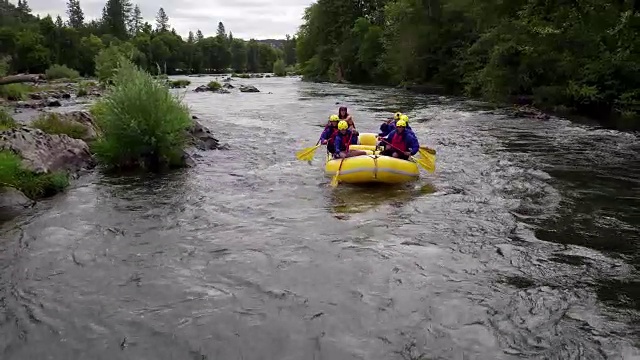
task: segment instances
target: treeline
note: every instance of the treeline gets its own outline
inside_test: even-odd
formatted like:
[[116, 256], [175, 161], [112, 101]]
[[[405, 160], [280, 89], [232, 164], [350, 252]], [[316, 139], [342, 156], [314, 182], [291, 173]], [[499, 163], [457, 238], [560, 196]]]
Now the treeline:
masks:
[[220, 21], [216, 35], [205, 37], [200, 30], [184, 39], [171, 28], [168, 15], [160, 7], [154, 25], [144, 22], [139, 7], [128, 0], [108, 0], [104, 6], [101, 19], [86, 22], [79, 0], [68, 0], [67, 7], [68, 21], [64, 22], [59, 15], [54, 21], [50, 15], [41, 19], [33, 15], [26, 0], [18, 0], [17, 6], [6, 0], [0, 0], [0, 56], [9, 58], [10, 72], [42, 73], [53, 64], [65, 65], [78, 71], [83, 75], [90, 76], [95, 73], [95, 58], [103, 49], [114, 46], [142, 68], [154, 73], [159, 69], [166, 74], [187, 73], [211, 73], [231, 70], [237, 72], [271, 72], [277, 59], [280, 67], [296, 65], [296, 39], [288, 36], [282, 48], [276, 48], [254, 39], [247, 41], [235, 38], [228, 32]]
[[306, 79], [368, 83], [438, 86], [447, 91], [503, 102], [533, 103], [538, 106], [573, 111], [599, 118], [611, 118], [637, 126], [640, 109], [640, 0], [582, 0], [560, 1], [520, 0], [373, 0], [364, 2], [359, 0], [319, 0], [306, 9], [303, 22], [298, 34], [297, 55]]

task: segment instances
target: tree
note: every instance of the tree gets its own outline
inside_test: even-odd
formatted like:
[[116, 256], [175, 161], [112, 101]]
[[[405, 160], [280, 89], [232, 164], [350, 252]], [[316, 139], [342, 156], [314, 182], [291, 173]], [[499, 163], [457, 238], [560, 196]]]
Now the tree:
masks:
[[218, 24], [217, 33], [217, 37], [222, 38], [226, 38], [226, 33], [225, 28], [222, 22], [219, 22]]
[[246, 45], [244, 41], [239, 39], [233, 39], [231, 45], [231, 66], [234, 71], [242, 73], [242, 72], [246, 71], [247, 63], [247, 49]]
[[69, 18], [68, 22], [70, 27], [77, 29], [83, 28], [84, 22], [84, 14], [80, 6], [79, 0], [68, 0], [67, 5], [67, 10], [66, 12]]
[[284, 60], [286, 65], [295, 65], [296, 63], [296, 40], [295, 35], [292, 39], [287, 33], [286, 38], [284, 45]]
[[[93, 76], [98, 72], [103, 79], [110, 70], [106, 63], [113, 65], [116, 56], [103, 57], [107, 54], [122, 54], [147, 71], [156, 72], [156, 62], [168, 75], [180, 72], [210, 72], [225, 71], [230, 67], [239, 72], [250, 71], [271, 71], [276, 60], [284, 57], [282, 51], [271, 46], [252, 41], [250, 48], [244, 40], [235, 38], [230, 31], [227, 36], [224, 25], [220, 23], [220, 33], [206, 36], [201, 31], [191, 32], [183, 39], [167, 24], [162, 31], [154, 31], [155, 26], [143, 21], [139, 6], [132, 6], [131, 0], [105, 0], [102, 19], [86, 21], [78, 0], [66, 0], [69, 21], [63, 22], [61, 17], [45, 16], [41, 18], [32, 15], [26, 2], [20, 0], [18, 6], [4, 0], [0, 1], [0, 57], [10, 56], [7, 61], [7, 73], [12, 74], [18, 72], [43, 72], [53, 64], [64, 65], [74, 69], [84, 75]], [[117, 49], [103, 52], [101, 66], [96, 66], [96, 56], [104, 49]]]
[[102, 26], [104, 32], [110, 34], [116, 38], [123, 40], [127, 38], [127, 30], [126, 23], [128, 16], [128, 6], [131, 4], [126, 0], [107, 0], [102, 12]]
[[136, 34], [142, 30], [143, 20], [139, 6], [139, 5], [136, 4], [133, 9], [129, 18], [128, 19], [128, 30], [131, 36], [135, 36]]
[[158, 32], [162, 32], [167, 31], [169, 27], [168, 22], [169, 22], [169, 18], [166, 14], [163, 8], [161, 7], [158, 11], [158, 12], [156, 16], [156, 28]]

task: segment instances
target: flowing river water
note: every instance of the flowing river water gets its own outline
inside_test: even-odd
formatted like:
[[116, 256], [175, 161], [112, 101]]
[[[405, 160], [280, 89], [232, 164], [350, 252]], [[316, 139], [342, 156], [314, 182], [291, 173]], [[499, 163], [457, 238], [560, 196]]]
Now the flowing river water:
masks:
[[[186, 92], [184, 102], [231, 150], [199, 153], [196, 167], [161, 176], [111, 177], [96, 173], [81, 178], [68, 192], [39, 203], [31, 213], [3, 224], [0, 230], [0, 359], [17, 359], [334, 359], [640, 359], [640, 161], [638, 136], [554, 118], [547, 120], [519, 119], [480, 109], [471, 101], [413, 94], [394, 89], [306, 83], [292, 77], [234, 80], [256, 86], [263, 92], [220, 94]], [[437, 171], [408, 186], [356, 187], [342, 184], [333, 191], [323, 175], [323, 153], [320, 148], [312, 165], [295, 160], [294, 151], [314, 145], [326, 118], [337, 110], [338, 103], [348, 105], [361, 131], [377, 131], [380, 120], [398, 109], [410, 114], [421, 143], [438, 149]], [[212, 79], [194, 78], [189, 90]]]

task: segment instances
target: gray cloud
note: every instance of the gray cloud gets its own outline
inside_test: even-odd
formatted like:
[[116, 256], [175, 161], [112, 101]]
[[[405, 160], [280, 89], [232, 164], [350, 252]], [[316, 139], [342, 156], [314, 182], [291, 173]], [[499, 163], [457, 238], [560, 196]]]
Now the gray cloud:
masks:
[[[250, 39], [283, 38], [287, 34], [294, 35], [302, 21], [301, 19], [305, 8], [315, 0], [166, 0], [159, 2], [148, 0], [140, 0], [136, 3], [140, 6], [144, 20], [155, 26], [155, 16], [159, 8], [163, 7], [170, 20], [170, 24], [181, 35], [186, 38], [189, 31], [201, 30], [205, 36], [215, 35], [219, 21], [223, 22], [227, 31], [231, 31], [236, 38]], [[49, 14], [54, 18], [59, 15], [66, 20], [66, 0], [29, 0], [29, 4], [34, 13], [44, 16]], [[87, 20], [99, 18], [106, 0], [79, 0]]]

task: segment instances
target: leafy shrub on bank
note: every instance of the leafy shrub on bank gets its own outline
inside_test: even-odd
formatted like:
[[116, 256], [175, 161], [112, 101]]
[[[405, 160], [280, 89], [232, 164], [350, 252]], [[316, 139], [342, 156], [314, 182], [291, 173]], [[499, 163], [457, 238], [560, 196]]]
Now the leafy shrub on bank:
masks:
[[15, 84], [0, 85], [0, 97], [12, 101], [16, 101], [25, 100], [28, 93], [30, 92], [31, 88], [27, 85], [19, 83], [13, 83]]
[[279, 59], [274, 62], [273, 67], [273, 72], [275, 76], [277, 76], [281, 77], [286, 76], [286, 66], [285, 62], [281, 59]]
[[76, 70], [69, 68], [65, 65], [54, 64], [50, 68], [46, 70], [46, 77], [48, 80], [61, 79], [69, 79], [74, 80], [80, 77], [80, 74]]
[[65, 134], [72, 138], [78, 139], [82, 139], [86, 137], [87, 131], [85, 127], [79, 123], [68, 121], [61, 119], [57, 113], [42, 114], [39, 118], [33, 121], [32, 127], [37, 128], [48, 134], [54, 135], [61, 134]]
[[138, 167], [151, 170], [180, 164], [184, 148], [187, 143], [186, 130], [191, 124], [191, 118], [187, 107], [174, 97], [166, 86], [156, 80], [148, 73], [143, 71], [127, 60], [123, 60], [117, 69], [110, 91], [94, 105], [91, 111], [95, 117], [97, 123], [103, 134], [92, 146], [98, 160], [109, 169], [133, 168]]
[[113, 45], [101, 50], [95, 58], [95, 73], [100, 83], [104, 84], [108, 84], [115, 75], [117, 69], [122, 61], [128, 60], [129, 61], [134, 61], [143, 55], [130, 43], [123, 43], [119, 45]]
[[36, 174], [24, 169], [21, 164], [21, 159], [15, 154], [9, 151], [3, 150], [0, 153], [0, 187], [12, 187], [18, 189], [31, 199], [35, 199], [53, 195], [65, 189], [69, 184], [68, 174], [62, 173]]
[[0, 131], [13, 128], [18, 126], [17, 122], [10, 115], [5, 108], [0, 108]]

